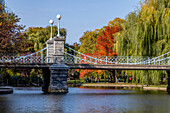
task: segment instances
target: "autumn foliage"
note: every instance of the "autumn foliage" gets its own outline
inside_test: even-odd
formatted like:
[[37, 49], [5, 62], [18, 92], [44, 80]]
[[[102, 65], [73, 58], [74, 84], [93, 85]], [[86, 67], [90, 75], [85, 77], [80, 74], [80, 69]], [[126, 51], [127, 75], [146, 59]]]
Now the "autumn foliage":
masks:
[[96, 50], [95, 55], [106, 56], [113, 56], [117, 54], [118, 53], [113, 52], [113, 46], [115, 42], [114, 41], [114, 34], [120, 31], [121, 31], [121, 27], [119, 26], [108, 26], [104, 29], [106, 30], [103, 30], [102, 35], [99, 36], [97, 40], [97, 46], [96, 44], [97, 52]]
[[94, 70], [86, 69], [85, 70], [81, 70], [80, 72], [80, 76], [78, 77], [82, 78], [86, 75], [92, 73], [93, 71]]
[[16, 24], [20, 21], [20, 18], [12, 12], [7, 11], [5, 8], [4, 4], [0, 4], [0, 52], [3, 53], [21, 53], [26, 52], [31, 49], [28, 48], [33, 44], [29, 42], [28, 42], [24, 33], [21, 32], [22, 29], [23, 31], [24, 26]]
[[[83, 70], [77, 70], [75, 71], [80, 71], [80, 76], [78, 77], [82, 78], [86, 75], [87, 75], [93, 72], [93, 70], [87, 69]], [[88, 60], [87, 65], [88, 64], [91, 64], [89, 59], [88, 59], [89, 57], [87, 56], [92, 56], [92, 54], [88, 53], [87, 54], [81, 55], [81, 57], [82, 61], [79, 63], [86, 63], [86, 60]], [[85, 59], [85, 57], [86, 57], [86, 58]]]
[[[90, 56], [95, 58], [99, 58], [100, 60], [100, 56], [113, 56], [117, 55], [117, 53], [113, 51], [113, 46], [115, 42], [114, 41], [115, 37], [114, 36], [116, 33], [121, 31], [122, 29], [122, 27], [117, 25], [113, 26], [112, 24], [112, 26], [108, 26], [104, 28], [102, 28], [102, 30], [101, 34], [97, 36], [96, 44], [95, 45], [95, 49], [96, 47], [95, 52], [94, 50], [90, 50], [86, 51], [86, 57], [86, 59], [84, 55], [81, 56], [81, 59], [85, 59], [79, 63], [85, 63], [85, 61], [85, 60], [89, 62], [86, 62], [87, 63], [91, 64], [92, 63], [91, 61], [95, 59], [89, 59], [91, 58], [87, 56]], [[85, 70], [80, 70], [80, 78], [82, 78], [86, 75], [88, 75], [94, 72], [97, 72], [95, 73], [99, 74], [104, 72], [100, 70], [91, 70], [87, 69]], [[93, 51], [94, 52], [87, 53], [89, 51]], [[98, 63], [102, 63], [103, 62], [97, 61]], [[83, 42], [82, 39], [81, 41]], [[93, 42], [92, 44], [94, 44]], [[95, 54], [92, 54], [93, 53]]]

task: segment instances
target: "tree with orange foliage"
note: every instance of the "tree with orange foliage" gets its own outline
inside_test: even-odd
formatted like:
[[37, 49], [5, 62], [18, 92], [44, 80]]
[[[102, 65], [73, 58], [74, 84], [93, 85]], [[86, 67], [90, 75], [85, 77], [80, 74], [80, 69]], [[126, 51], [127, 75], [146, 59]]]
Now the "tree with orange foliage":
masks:
[[121, 26], [108, 26], [103, 30], [102, 35], [101, 35], [98, 37], [96, 46], [97, 50], [95, 53], [95, 55], [106, 56], [113, 56], [117, 54], [118, 53], [113, 52], [113, 46], [115, 42], [114, 41], [114, 34], [121, 31], [122, 30]]
[[[80, 76], [78, 77], [82, 78], [86, 75], [87, 75], [93, 72], [95, 70], [86, 69], [84, 70], [79, 70], [80, 72]], [[92, 56], [92, 54], [88, 53], [86, 55], [85, 53], [86, 57], [85, 59], [85, 56], [83, 55], [81, 55], [81, 59], [84, 59], [79, 63], [86, 63], [91, 64], [90, 61], [92, 60], [88, 60], [89, 56]], [[88, 62], [87, 62], [84, 60], [87, 58]], [[77, 71], [78, 71], [78, 70], [77, 69]]]
[[91, 73], [95, 70], [86, 69], [85, 70], [81, 70], [80, 72], [80, 76], [78, 77], [82, 78], [86, 75]]
[[[125, 20], [119, 18], [115, 18], [114, 20], [109, 22], [108, 25], [109, 26], [104, 26], [104, 27], [100, 29], [96, 29], [95, 31], [91, 32], [86, 32], [80, 39], [81, 44], [80, 47], [79, 52], [81, 52], [87, 55], [88, 56], [95, 56], [95, 59], [98, 55], [100, 60], [100, 56], [112, 56], [117, 55], [113, 50], [113, 46], [115, 42], [114, 41], [114, 34], [121, 31], [122, 30], [122, 26], [125, 22]], [[106, 73], [105, 72], [105, 70], [79, 70], [80, 72], [80, 78], [82, 78], [90, 73], [95, 72], [97, 73], [97, 75]], [[87, 57], [86, 59], [88, 61], [91, 59]], [[81, 60], [83, 61], [80, 63], [84, 63], [85, 61], [86, 60]], [[80, 56], [83, 58], [81, 59], [84, 59], [84, 56]], [[98, 62], [102, 63], [103, 62], [97, 61]]]

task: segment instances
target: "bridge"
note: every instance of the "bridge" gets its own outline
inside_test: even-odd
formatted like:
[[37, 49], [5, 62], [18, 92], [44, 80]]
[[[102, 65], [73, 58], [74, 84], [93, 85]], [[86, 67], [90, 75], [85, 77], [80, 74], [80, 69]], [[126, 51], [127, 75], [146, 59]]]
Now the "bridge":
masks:
[[[43, 91], [46, 92], [66, 93], [68, 92], [67, 81], [67, 71], [70, 69], [90, 69], [111, 70], [165, 70], [168, 74], [168, 84], [167, 91], [170, 92], [170, 51], [162, 55], [153, 58], [145, 56], [92, 56], [81, 53], [65, 45], [64, 46], [65, 38], [63, 37], [56, 37], [46, 42], [47, 46], [43, 49], [34, 53], [33, 53], [26, 55], [1, 55], [0, 64], [0, 68], [38, 68], [42, 69], [43, 73], [44, 80], [45, 86], [44, 84]], [[68, 49], [70, 51], [66, 52], [64, 51], [64, 47]]]

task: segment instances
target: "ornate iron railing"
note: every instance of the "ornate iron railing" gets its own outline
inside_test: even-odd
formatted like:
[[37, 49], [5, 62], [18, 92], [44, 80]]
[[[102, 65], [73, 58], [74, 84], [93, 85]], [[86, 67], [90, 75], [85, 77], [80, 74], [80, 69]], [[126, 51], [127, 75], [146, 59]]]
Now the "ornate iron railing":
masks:
[[[68, 53], [65, 52], [65, 62], [68, 63], [82, 63], [87, 64], [85, 63], [94, 64], [126, 64], [133, 65], [137, 64], [148, 65], [170, 65], [170, 51], [164, 54], [157, 57], [153, 57], [153, 58], [146, 56], [101, 56], [87, 55], [79, 52], [65, 45], [65, 47], [69, 49], [69, 51], [72, 51]], [[70, 54], [71, 53], [73, 54]]]
[[[69, 63], [76, 64], [80, 63], [87, 64], [126, 64], [133, 65], [137, 64], [146, 65], [170, 65], [170, 52], [168, 52], [162, 55], [153, 58], [145, 56], [101, 56], [87, 55], [79, 52], [65, 45], [65, 47], [69, 49], [69, 52], [64, 52], [65, 63]], [[4, 55], [6, 54], [0, 54], [0, 63], [20, 63], [24, 64], [35, 63], [53, 63], [54, 59], [53, 56], [48, 56], [47, 58], [45, 54], [44, 54], [48, 47], [49, 48], [54, 46], [52, 45], [50, 46], [45, 48], [37, 52], [26, 55], [22, 55], [16, 54], [18, 55], [10, 54]]]

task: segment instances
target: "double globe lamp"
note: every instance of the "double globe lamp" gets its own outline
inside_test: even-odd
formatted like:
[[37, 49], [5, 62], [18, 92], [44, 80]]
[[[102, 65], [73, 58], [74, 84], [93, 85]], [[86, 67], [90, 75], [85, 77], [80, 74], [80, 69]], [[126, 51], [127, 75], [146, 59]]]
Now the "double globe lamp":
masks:
[[[59, 13], [56, 17], [58, 20], [58, 32], [57, 36], [60, 37], [60, 23], [61, 15]], [[50, 20], [49, 22], [51, 26], [51, 35], [50, 40], [52, 40], [52, 27], [54, 23], [54, 20]]]

